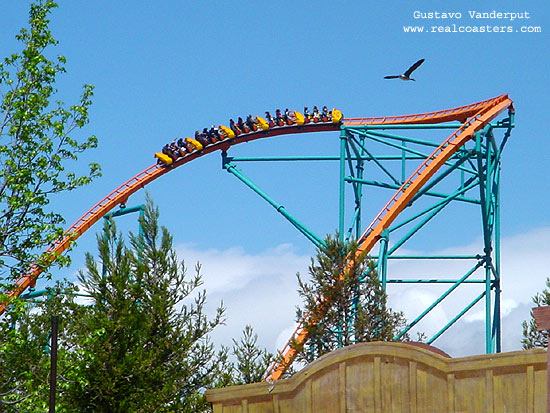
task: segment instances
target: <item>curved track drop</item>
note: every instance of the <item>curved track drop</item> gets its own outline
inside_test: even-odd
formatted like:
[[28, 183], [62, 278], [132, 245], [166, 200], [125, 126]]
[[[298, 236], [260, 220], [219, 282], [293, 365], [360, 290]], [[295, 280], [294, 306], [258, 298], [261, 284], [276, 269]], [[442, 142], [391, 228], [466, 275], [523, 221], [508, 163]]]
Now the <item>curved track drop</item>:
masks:
[[[302, 125], [295, 125], [271, 128], [267, 130], [260, 130], [229, 139], [223, 140], [187, 155], [174, 162], [169, 166], [154, 164], [134, 176], [111, 192], [91, 208], [68, 228], [61, 239], [51, 245], [45, 252], [47, 261], [52, 262], [61, 254], [68, 249], [71, 243], [77, 239], [94, 224], [110, 211], [118, 205], [125, 205], [129, 197], [153, 181], [176, 168], [212, 152], [220, 150], [224, 154], [231, 146], [259, 139], [291, 134], [308, 133], [339, 130], [341, 123], [321, 122]], [[28, 288], [34, 285], [43, 270], [37, 266], [32, 266], [27, 273], [19, 277], [14, 283], [12, 290], [6, 294], [10, 297], [18, 297]], [[0, 303], [0, 316], [6, 309], [5, 305]]]
[[[223, 154], [232, 146], [245, 142], [263, 138], [289, 134], [340, 130], [341, 137], [355, 133], [362, 128], [373, 126], [387, 127], [413, 125], [436, 125], [448, 122], [461, 122], [459, 128], [426, 158], [408, 180], [404, 181], [366, 230], [359, 238], [361, 250], [368, 251], [382, 238], [384, 232], [414, 197], [421, 193], [422, 189], [436, 172], [441, 169], [451, 157], [490, 123], [492, 119], [507, 108], [512, 108], [512, 102], [505, 94], [498, 97], [469, 105], [451, 109], [421, 114], [385, 117], [355, 118], [343, 118], [343, 124], [320, 123], [316, 124], [296, 125], [259, 131], [224, 140], [176, 160], [170, 167], [152, 165], [136, 175], [110, 193], [88, 211], [65, 231], [64, 237], [47, 249], [48, 259], [52, 261], [69, 247], [70, 243], [80, 236], [102, 217], [118, 205], [125, 204], [132, 194], [163, 175], [186, 163], [216, 150], [221, 150]], [[25, 289], [34, 284], [41, 272], [40, 268], [34, 267], [16, 281], [9, 295], [15, 297], [20, 295]], [[284, 361], [274, 366], [269, 377], [274, 380], [279, 378], [294, 358], [295, 352], [288, 344], [283, 351]], [[292, 336], [299, 343], [304, 343], [308, 336], [307, 325], [313, 321], [305, 319]], [[0, 314], [6, 310], [3, 304], [0, 308]]]
[[[513, 109], [512, 102], [506, 94], [493, 99], [460, 108], [426, 114], [383, 118], [367, 118], [345, 119], [344, 126], [392, 124], [400, 125], [411, 124], [431, 124], [453, 120], [463, 122], [461, 126], [430, 154], [413, 173], [398, 189], [359, 238], [359, 248], [357, 252], [370, 251], [397, 217], [434, 174], [467, 142], [473, 139], [476, 133], [484, 128], [497, 116], [506, 109]], [[292, 343], [296, 346], [303, 346], [309, 337], [308, 326], [316, 323], [320, 320], [311, 320], [307, 314], [300, 323], [283, 349], [281, 360], [274, 363], [268, 372], [266, 380], [278, 380], [292, 363], [297, 353]]]

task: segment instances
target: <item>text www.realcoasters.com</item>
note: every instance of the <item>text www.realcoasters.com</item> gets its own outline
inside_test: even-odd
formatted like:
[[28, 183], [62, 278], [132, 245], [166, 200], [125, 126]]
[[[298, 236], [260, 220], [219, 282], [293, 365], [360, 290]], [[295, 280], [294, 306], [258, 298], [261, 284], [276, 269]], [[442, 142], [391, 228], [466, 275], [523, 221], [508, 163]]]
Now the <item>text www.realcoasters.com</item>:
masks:
[[[518, 23], [528, 23], [531, 18], [531, 13], [527, 11], [508, 11], [504, 12], [495, 10], [485, 11], [469, 10], [465, 12], [455, 11], [428, 11], [414, 10], [411, 16], [416, 20], [422, 20], [431, 23], [430, 25], [415, 26], [403, 26], [403, 31], [409, 33], [539, 33], [543, 31], [541, 26], [524, 24], [516, 25]], [[460, 24], [465, 20], [470, 20], [470, 24]]]

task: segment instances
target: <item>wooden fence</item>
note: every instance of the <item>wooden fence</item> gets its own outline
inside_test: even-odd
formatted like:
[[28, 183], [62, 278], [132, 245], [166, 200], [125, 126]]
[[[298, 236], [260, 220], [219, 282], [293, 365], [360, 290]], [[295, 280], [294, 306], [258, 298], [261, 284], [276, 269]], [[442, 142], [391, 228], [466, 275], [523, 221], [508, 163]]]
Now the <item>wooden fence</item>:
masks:
[[428, 412], [517, 413], [546, 412], [546, 350], [534, 350], [456, 358], [449, 358], [428, 349], [401, 343], [388, 343], [376, 342], [359, 344], [337, 350], [320, 358], [289, 379], [268, 383], [260, 383], [207, 390], [207, 399], [212, 403], [214, 413], [287, 413], [301, 412], [308, 413], [381, 412], [415, 413]]

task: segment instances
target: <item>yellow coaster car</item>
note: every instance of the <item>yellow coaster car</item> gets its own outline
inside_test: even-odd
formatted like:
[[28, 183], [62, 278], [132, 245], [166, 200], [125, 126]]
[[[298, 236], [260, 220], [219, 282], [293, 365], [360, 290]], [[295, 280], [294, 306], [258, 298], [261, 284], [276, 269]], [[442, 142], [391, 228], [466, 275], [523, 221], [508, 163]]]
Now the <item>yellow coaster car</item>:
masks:
[[219, 129], [226, 137], [230, 139], [235, 137], [237, 135], [235, 135], [234, 131], [227, 127], [222, 125], [219, 125]]
[[165, 154], [161, 153], [155, 153], [154, 155], [157, 159], [163, 163], [168, 166], [172, 164], [173, 162], [172, 158], [169, 156]]
[[262, 130], [265, 130], [269, 129], [269, 125], [266, 120], [258, 116], [256, 117], [257, 121], [257, 122]]
[[186, 137], [185, 140], [191, 144], [196, 150], [201, 150], [203, 149], [203, 145], [199, 142], [196, 140]]
[[305, 119], [304, 115], [297, 111], [294, 111], [296, 120], [296, 124], [299, 125], [303, 125], [305, 123]]
[[336, 124], [341, 122], [343, 116], [342, 112], [336, 109], [333, 109], [332, 112], [332, 123], [334, 123]]

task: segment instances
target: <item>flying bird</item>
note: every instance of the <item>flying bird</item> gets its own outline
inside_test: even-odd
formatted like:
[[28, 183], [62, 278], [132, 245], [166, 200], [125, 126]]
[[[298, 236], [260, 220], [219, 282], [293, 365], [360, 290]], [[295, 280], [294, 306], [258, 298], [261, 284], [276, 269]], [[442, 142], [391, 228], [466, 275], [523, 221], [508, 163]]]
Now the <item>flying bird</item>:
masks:
[[393, 79], [398, 78], [405, 81], [409, 81], [410, 80], [414, 81], [416, 80], [410, 77], [410, 76], [414, 70], [415, 70], [423, 63], [425, 59], [420, 59], [415, 63], [401, 75], [395, 75], [385, 76], [384, 79]]

